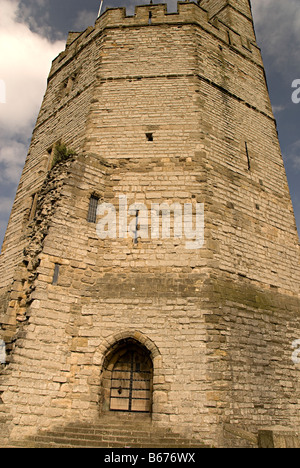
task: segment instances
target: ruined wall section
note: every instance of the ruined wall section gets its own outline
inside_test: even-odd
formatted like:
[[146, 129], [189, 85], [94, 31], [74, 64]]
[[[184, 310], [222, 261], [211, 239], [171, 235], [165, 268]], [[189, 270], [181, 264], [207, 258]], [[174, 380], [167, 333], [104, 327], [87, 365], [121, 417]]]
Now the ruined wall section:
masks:
[[31, 143], [15, 199], [2, 249], [0, 267], [0, 293], [3, 298], [3, 314], [7, 304], [4, 300], [12, 284], [16, 267], [22, 262], [24, 249], [28, 244], [28, 239], [31, 233], [30, 218], [31, 213], [34, 209], [33, 205], [50, 168], [53, 157], [52, 149], [57, 141], [61, 140], [78, 151], [84, 140], [86, 117], [89, 111], [92, 95], [94, 76], [94, 52], [93, 43], [90, 49], [86, 48], [82, 51], [73, 51], [73, 56], [77, 53], [75, 61], [63, 61], [66, 55], [65, 51], [57, 60], [59, 66], [50, 74], [48, 86], [33, 134]]
[[28, 237], [26, 246], [23, 251], [22, 261], [18, 266], [14, 274], [14, 281], [9, 292], [9, 301], [2, 317], [1, 338], [6, 341], [7, 360], [17, 336], [17, 332], [22, 329], [22, 324], [27, 322], [29, 318], [28, 313], [28, 308], [31, 303], [31, 295], [35, 289], [35, 280], [38, 278], [37, 269], [40, 263], [40, 255], [43, 251], [44, 241], [47, 236], [60, 200], [62, 188], [68, 171], [67, 168], [70, 164], [71, 159], [67, 162], [61, 163], [55, 166], [48, 174], [40, 190], [36, 205], [36, 211], [34, 219], [30, 224], [30, 231], [28, 227]]

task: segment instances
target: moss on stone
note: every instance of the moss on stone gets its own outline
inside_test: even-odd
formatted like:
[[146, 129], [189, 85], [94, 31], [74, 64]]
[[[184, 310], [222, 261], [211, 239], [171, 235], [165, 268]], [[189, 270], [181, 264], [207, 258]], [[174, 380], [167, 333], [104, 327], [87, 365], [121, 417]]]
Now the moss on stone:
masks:
[[54, 155], [52, 163], [51, 169], [59, 163], [68, 159], [73, 156], [76, 156], [76, 151], [71, 148], [69, 148], [63, 143], [60, 142], [55, 145], [54, 151]]

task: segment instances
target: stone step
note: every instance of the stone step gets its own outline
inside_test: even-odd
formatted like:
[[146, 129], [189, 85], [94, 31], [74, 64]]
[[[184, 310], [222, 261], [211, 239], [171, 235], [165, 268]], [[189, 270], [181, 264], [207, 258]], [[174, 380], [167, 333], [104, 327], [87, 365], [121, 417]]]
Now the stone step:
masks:
[[63, 427], [59, 427], [48, 431], [43, 431], [29, 439], [24, 443], [16, 444], [16, 448], [20, 447], [45, 448], [151, 448], [205, 448], [204, 444], [197, 440], [186, 438], [180, 434], [174, 433], [167, 428], [155, 427], [149, 417], [137, 418], [113, 415], [109, 417], [103, 417], [96, 423], [73, 423]]
[[124, 447], [128, 446], [133, 447], [139, 446], [140, 447], [149, 446], [170, 447], [168, 446], [177, 447], [190, 447], [196, 444], [202, 446], [203, 444], [196, 443], [175, 437], [163, 438], [155, 437], [146, 437], [142, 435], [133, 438], [126, 434], [113, 437], [97, 437], [83, 436], [76, 438], [64, 435], [52, 434], [45, 436], [40, 435], [34, 438], [34, 442], [39, 443], [46, 443], [65, 444], [77, 446], [78, 445], [100, 446], [100, 444], [107, 447], [112, 446]]
[[181, 439], [182, 437], [176, 434], [172, 434], [166, 435], [158, 433], [139, 432], [137, 431], [133, 434], [124, 430], [117, 431], [113, 432], [108, 429], [105, 432], [96, 434], [86, 433], [82, 431], [78, 433], [72, 433], [60, 431], [56, 431], [48, 432], [47, 435], [49, 437], [59, 437], [77, 439], [82, 439], [97, 440], [101, 439], [103, 440], [108, 438], [112, 440], [116, 438], [130, 438], [131, 440], [138, 439], [152, 439], [150, 440], [158, 439], [163, 440]]
[[[172, 432], [154, 428], [147, 428], [149, 429], [141, 428], [127, 428], [113, 427], [108, 426], [104, 427], [99, 427], [93, 428], [91, 427], [87, 428], [77, 427], [71, 428], [69, 427], [58, 429], [51, 433], [52, 435], [57, 434], [62, 434], [76, 437], [80, 437], [81, 434], [95, 438], [100, 436], [104, 436], [107, 434], [111, 436], [118, 435], [124, 433], [132, 437], [138, 437], [142, 435], [146, 437], [151, 437], [154, 431], [156, 435], [162, 438], [168, 438], [174, 436]], [[180, 435], [177, 436], [180, 437]]]

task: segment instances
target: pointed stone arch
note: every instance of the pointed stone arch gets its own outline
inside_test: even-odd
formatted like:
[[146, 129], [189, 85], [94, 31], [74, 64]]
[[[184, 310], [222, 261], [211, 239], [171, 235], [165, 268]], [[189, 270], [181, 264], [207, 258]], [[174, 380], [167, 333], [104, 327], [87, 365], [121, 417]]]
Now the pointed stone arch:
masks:
[[[161, 368], [161, 355], [158, 348], [153, 341], [139, 331], [128, 331], [128, 330], [108, 337], [99, 348], [94, 358], [96, 364], [101, 366], [100, 391], [100, 412], [113, 411], [119, 410], [119, 411], [146, 412], [150, 413], [153, 412], [153, 406], [156, 378]], [[130, 385], [130, 376], [134, 380], [139, 379], [140, 389], [132, 388], [132, 380]], [[138, 391], [141, 398], [135, 398]], [[124, 369], [125, 375], [120, 372], [120, 369]], [[139, 372], [140, 379], [135, 372]], [[128, 382], [127, 386], [122, 379]], [[118, 386], [120, 394], [118, 396]], [[138, 369], [133, 366], [139, 366]]]

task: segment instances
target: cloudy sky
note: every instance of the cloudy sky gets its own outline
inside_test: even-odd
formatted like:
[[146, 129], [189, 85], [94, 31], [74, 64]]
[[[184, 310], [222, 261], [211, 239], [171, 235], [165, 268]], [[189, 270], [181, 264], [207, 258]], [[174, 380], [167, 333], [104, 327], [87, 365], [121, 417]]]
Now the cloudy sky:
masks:
[[[46, 81], [52, 60], [60, 51], [64, 50], [68, 30], [79, 31], [94, 24], [101, 0], [0, 0], [0, 246], [3, 239], [15, 193], [29, 145], [36, 118], [46, 87]], [[300, 93], [291, 86], [296, 79], [300, 89], [300, 0], [252, 0], [253, 11], [258, 42], [262, 50], [273, 108], [278, 124], [279, 135], [299, 232], [300, 232], [300, 136], [299, 127], [300, 105], [292, 102], [292, 93], [296, 91], [295, 97], [300, 99]], [[129, 13], [133, 12], [134, 5], [150, 3], [146, 0], [104, 0], [104, 7], [126, 6]], [[176, 11], [176, 0], [168, 0], [169, 11]]]

